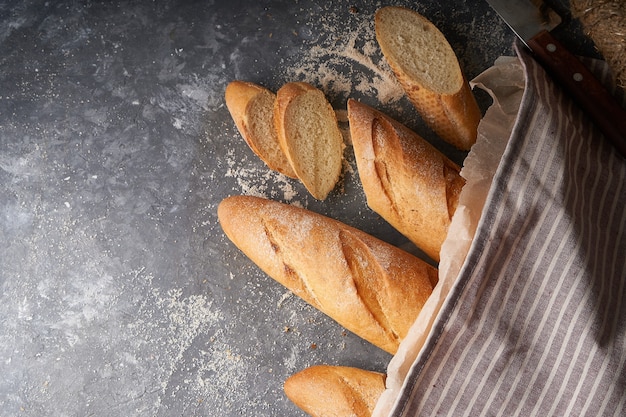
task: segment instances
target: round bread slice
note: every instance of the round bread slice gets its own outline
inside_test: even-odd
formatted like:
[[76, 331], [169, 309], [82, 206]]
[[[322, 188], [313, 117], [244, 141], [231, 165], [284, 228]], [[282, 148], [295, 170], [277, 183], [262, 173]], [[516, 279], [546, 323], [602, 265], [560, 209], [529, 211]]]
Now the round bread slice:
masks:
[[240, 133], [253, 152], [270, 168], [292, 178], [298, 178], [279, 145], [278, 139], [273, 120], [273, 111], [276, 95], [269, 90], [259, 85], [249, 82], [236, 80], [229, 83], [225, 91], [225, 101], [228, 109]]
[[380, 396], [385, 388], [385, 375], [381, 373], [343, 366], [317, 365], [303, 370], [293, 375], [285, 381], [284, 390], [287, 396], [293, 403], [313, 417], [370, 417]]
[[462, 150], [469, 150], [476, 140], [478, 124], [481, 117], [481, 113], [453, 50], [445, 37], [436, 26], [417, 12], [403, 7], [388, 6], [377, 10], [375, 17], [375, 26], [376, 38], [384, 56], [410, 100], [428, 126], [442, 139]]
[[291, 82], [282, 86], [277, 92], [277, 96], [274, 108], [274, 121], [280, 145], [297, 176], [312, 195], [319, 200], [324, 200], [333, 189], [338, 181], [341, 173], [344, 147], [342, 134], [338, 126], [335, 112], [322, 91], [307, 83], [301, 82]]

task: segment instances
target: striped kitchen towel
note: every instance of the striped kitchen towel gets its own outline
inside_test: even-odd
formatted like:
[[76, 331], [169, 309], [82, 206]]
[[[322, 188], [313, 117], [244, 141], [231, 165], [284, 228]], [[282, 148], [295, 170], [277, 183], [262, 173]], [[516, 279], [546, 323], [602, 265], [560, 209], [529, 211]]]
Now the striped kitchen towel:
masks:
[[[412, 365], [402, 391], [391, 412], [391, 416], [626, 416], [626, 171], [626, 163], [583, 114], [522, 48], [516, 48], [524, 70], [526, 87], [510, 139], [494, 178], [473, 242], [458, 278], [446, 300], [423, 348]], [[600, 79], [608, 80], [607, 68], [597, 61]]]

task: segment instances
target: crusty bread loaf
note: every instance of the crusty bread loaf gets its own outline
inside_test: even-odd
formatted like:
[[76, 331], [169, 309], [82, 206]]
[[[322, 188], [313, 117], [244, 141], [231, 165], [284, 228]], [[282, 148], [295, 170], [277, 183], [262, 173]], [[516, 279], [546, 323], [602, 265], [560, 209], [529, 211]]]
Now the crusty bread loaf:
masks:
[[222, 201], [218, 208], [218, 216], [221, 226], [228, 238], [268, 275], [360, 337], [391, 353], [395, 353], [401, 340], [405, 337], [437, 280], [437, 270], [422, 260], [408, 253], [343, 223], [301, 208], [257, 197], [245, 196], [232, 196]]
[[278, 90], [274, 111], [274, 121], [280, 145], [296, 174], [315, 199], [324, 200], [337, 183], [341, 173], [344, 147], [342, 134], [338, 126], [335, 112], [322, 91], [307, 83], [301, 82], [291, 82], [284, 85]]
[[428, 20], [416, 12], [402, 7], [387, 6], [377, 10], [375, 17], [375, 29], [377, 41], [386, 60], [411, 101], [426, 123], [438, 136], [460, 149], [469, 150], [476, 140], [478, 123], [481, 117], [481, 113], [453, 50], [443, 34]]
[[240, 133], [253, 152], [270, 168], [292, 178], [297, 177], [280, 146], [274, 125], [273, 112], [276, 95], [265, 87], [249, 82], [236, 80], [229, 83], [225, 91], [225, 99], [226, 105]]
[[352, 141], [359, 175], [369, 206], [434, 260], [439, 261], [440, 248], [447, 234], [450, 222], [458, 203], [459, 194], [464, 184], [464, 180], [459, 173], [460, 168], [453, 162], [414, 132], [385, 114], [350, 98], [348, 102], [348, 116]]
[[385, 375], [381, 373], [363, 370], [358, 368], [341, 366], [317, 365], [298, 372], [287, 379], [284, 385], [284, 390], [288, 398], [304, 411], [313, 417], [370, 417], [380, 396], [385, 388]]

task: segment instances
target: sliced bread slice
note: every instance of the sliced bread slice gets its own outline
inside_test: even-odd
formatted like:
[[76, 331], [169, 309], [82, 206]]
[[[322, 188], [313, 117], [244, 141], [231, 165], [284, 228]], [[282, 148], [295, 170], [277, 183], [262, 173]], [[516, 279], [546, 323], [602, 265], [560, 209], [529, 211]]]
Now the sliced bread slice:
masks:
[[312, 195], [319, 200], [324, 200], [339, 180], [342, 168], [344, 143], [342, 134], [339, 128], [335, 112], [322, 91], [306, 82], [291, 82], [282, 86], [277, 92], [277, 96], [274, 108], [274, 121], [280, 145], [297, 176]]
[[419, 13], [403, 7], [388, 6], [377, 10], [375, 17], [375, 26], [376, 38], [384, 56], [410, 100], [428, 126], [442, 139], [462, 150], [469, 150], [476, 140], [478, 123], [481, 117], [481, 113], [453, 50], [445, 37], [437, 27]]
[[225, 91], [225, 102], [238, 130], [252, 151], [270, 168], [292, 178], [297, 177], [282, 150], [279, 144], [273, 121], [273, 111], [276, 95], [265, 87], [249, 82], [236, 80], [229, 83]]

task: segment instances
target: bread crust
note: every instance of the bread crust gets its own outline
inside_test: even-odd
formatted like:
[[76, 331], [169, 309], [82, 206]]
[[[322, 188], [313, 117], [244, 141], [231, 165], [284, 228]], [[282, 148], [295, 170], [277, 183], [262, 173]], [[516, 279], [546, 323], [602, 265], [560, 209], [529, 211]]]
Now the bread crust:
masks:
[[[427, 125], [443, 140], [462, 150], [469, 150], [476, 140], [478, 124], [481, 118], [481, 112], [474, 96], [450, 45], [437, 27], [417, 12], [402, 7], [388, 6], [378, 10], [375, 15], [375, 25], [376, 39], [387, 62], [412, 103]], [[412, 30], [417, 31], [423, 28], [424, 37], [438, 44], [425, 46], [421, 50], [414, 44], [400, 48], [392, 41], [401, 34], [396, 32], [400, 30], [398, 23], [399, 18], [411, 23]], [[427, 78], [436, 78], [443, 73], [451, 80], [450, 84], [453, 88], [445, 90], [437, 89], [433, 84], [428, 82]], [[409, 59], [429, 61], [429, 68], [424, 67], [421, 74], [408, 70], [404, 64]], [[449, 58], [437, 64], [437, 60], [429, 60], [424, 55], [428, 54], [422, 51], [430, 48], [446, 52]]]
[[352, 141], [359, 175], [369, 207], [380, 215], [435, 261], [439, 261], [439, 253], [458, 203], [459, 194], [465, 182], [459, 173], [460, 168], [416, 133], [383, 113], [351, 98], [348, 102], [348, 116]]
[[[342, 168], [343, 154], [343, 137], [339, 128], [334, 110], [321, 90], [305, 82], [290, 82], [285, 84], [278, 90], [274, 110], [274, 123], [280, 145], [295, 173], [313, 197], [319, 200], [324, 200], [339, 180]], [[319, 132], [310, 131], [312, 126], [319, 128]]]
[[274, 125], [273, 110], [276, 95], [268, 89], [252, 82], [234, 80], [227, 85], [225, 92], [225, 102], [238, 130], [245, 141], [254, 153], [270, 168], [292, 178], [298, 178], [283, 152], [278, 140]]
[[285, 381], [284, 390], [287, 396], [293, 403], [313, 417], [345, 417], [349, 416], [362, 417], [367, 417], [371, 416], [378, 400], [385, 388], [385, 375], [381, 373], [343, 366], [316, 365], [305, 369], [293, 375]]
[[437, 270], [422, 260], [412, 255], [348, 225], [304, 209], [257, 197], [247, 196], [232, 196], [222, 201], [218, 207], [218, 218], [227, 237], [269, 276], [355, 334], [390, 353], [394, 354], [431, 292], [437, 280]]

